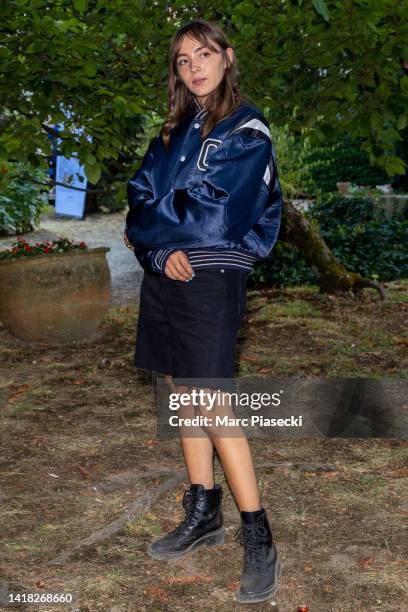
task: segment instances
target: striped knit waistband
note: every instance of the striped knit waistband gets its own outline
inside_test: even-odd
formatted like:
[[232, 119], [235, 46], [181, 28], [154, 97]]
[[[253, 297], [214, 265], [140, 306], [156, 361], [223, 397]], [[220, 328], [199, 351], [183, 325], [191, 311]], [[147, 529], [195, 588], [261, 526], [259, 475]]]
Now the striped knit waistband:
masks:
[[[194, 248], [190, 249], [181, 249], [187, 254], [190, 264], [193, 269], [209, 269], [214, 268], [237, 269], [249, 272], [253, 269], [254, 262], [258, 259], [256, 256], [237, 250], [233, 250], [209, 248], [199, 249], [201, 248]], [[172, 253], [178, 249], [169, 248], [165, 249], [159, 249], [155, 255], [154, 260], [155, 267], [157, 271], [163, 272], [168, 258]]]
[[246, 254], [239, 251], [231, 250], [199, 249], [190, 249], [185, 250], [188, 256], [190, 264], [193, 269], [221, 268], [232, 269], [239, 269], [247, 271], [251, 271], [257, 258], [249, 254]]

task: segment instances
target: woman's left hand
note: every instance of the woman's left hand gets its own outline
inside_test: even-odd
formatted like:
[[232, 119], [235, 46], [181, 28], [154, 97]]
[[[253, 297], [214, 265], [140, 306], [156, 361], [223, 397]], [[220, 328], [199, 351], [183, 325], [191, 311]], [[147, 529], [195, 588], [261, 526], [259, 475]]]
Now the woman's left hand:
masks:
[[177, 250], [171, 254], [168, 258], [166, 262], [165, 271], [165, 275], [169, 278], [173, 280], [178, 280], [188, 282], [195, 276], [194, 272], [190, 264], [188, 257], [185, 252], [181, 250]]

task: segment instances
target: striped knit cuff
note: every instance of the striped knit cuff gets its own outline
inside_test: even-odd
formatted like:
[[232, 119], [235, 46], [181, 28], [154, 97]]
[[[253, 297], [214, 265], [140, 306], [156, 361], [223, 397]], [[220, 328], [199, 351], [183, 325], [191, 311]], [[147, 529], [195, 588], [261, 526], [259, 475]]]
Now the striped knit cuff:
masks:
[[153, 267], [157, 272], [164, 273], [166, 263], [168, 258], [171, 254], [178, 249], [168, 248], [170, 249], [159, 249], [155, 254], [153, 258]]

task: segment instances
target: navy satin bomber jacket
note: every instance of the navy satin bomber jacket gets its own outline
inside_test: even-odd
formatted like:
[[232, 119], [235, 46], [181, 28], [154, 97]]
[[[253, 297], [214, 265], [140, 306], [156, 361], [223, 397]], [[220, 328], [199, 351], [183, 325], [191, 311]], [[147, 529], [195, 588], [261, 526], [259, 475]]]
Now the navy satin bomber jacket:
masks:
[[126, 219], [126, 234], [142, 267], [151, 272], [163, 272], [165, 261], [172, 252], [179, 249], [214, 247], [218, 251], [231, 249], [261, 259], [269, 255], [277, 239], [281, 220], [282, 196], [277, 167], [275, 151], [266, 119], [258, 108], [245, 101], [229, 116], [219, 121], [203, 141], [200, 137], [200, 129], [207, 113], [206, 109], [196, 110], [200, 107], [195, 99], [197, 107], [186, 113], [186, 119], [171, 132], [170, 151], [165, 150], [160, 133], [151, 141], [140, 167], [127, 184], [129, 210]]

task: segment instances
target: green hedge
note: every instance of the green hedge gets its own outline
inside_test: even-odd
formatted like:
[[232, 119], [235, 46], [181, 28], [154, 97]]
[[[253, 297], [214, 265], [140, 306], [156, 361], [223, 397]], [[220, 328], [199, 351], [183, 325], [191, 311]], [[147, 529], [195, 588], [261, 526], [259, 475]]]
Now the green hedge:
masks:
[[332, 192], [337, 190], [337, 182], [351, 182], [358, 185], [375, 187], [377, 185], [390, 183], [391, 179], [383, 168], [371, 165], [367, 154], [359, 145], [359, 140], [352, 141], [346, 134], [342, 141], [335, 145], [323, 147], [313, 147], [305, 157], [304, 162], [312, 182], [310, 188], [314, 184], [318, 190], [325, 192]]
[[[408, 278], [408, 219], [406, 214], [402, 217], [389, 217], [374, 208], [372, 199], [365, 197], [345, 197], [334, 193], [325, 195], [311, 206], [306, 215], [310, 220], [314, 219], [319, 225], [322, 236], [338, 260], [348, 269], [376, 280], [387, 281]], [[255, 264], [254, 269], [248, 280], [248, 286], [253, 288], [265, 285], [279, 285], [286, 286], [312, 282], [316, 284], [316, 278], [297, 249], [279, 239], [270, 256]]]

